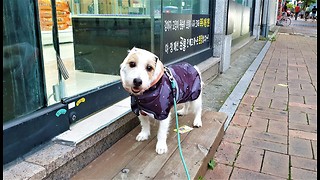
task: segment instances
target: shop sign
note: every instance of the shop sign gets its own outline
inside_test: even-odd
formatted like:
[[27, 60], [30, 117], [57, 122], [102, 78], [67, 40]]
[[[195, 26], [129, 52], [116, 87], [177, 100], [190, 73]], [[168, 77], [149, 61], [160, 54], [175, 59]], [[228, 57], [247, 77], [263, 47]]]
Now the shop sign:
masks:
[[210, 36], [211, 38], [210, 31], [211, 21], [209, 15], [189, 14], [163, 14], [163, 36], [164, 34], [163, 43], [163, 56], [164, 60], [168, 60], [177, 59], [182, 57], [204, 49], [210, 47]]

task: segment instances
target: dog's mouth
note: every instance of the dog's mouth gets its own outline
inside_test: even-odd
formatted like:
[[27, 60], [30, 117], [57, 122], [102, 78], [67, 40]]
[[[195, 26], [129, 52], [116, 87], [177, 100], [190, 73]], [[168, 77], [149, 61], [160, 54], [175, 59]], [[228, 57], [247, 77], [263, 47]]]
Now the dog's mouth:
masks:
[[131, 90], [133, 93], [137, 94], [141, 92], [141, 89], [138, 87], [132, 87]]

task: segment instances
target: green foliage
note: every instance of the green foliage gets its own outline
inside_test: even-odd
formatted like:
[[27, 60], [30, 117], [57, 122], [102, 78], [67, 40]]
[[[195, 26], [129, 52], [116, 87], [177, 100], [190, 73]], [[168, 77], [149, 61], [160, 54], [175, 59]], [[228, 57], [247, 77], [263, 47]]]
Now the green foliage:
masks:
[[215, 163], [214, 159], [211, 159], [208, 164], [208, 168], [212, 170], [213, 170], [216, 165], [216, 161]]
[[199, 175], [198, 180], [204, 180], [204, 179], [201, 175], [200, 177]]
[[268, 39], [266, 38], [262, 36], [261, 37], [260, 35], [259, 40], [266, 41]]
[[271, 42], [276, 41], [276, 37], [274, 36], [273, 36], [270, 38], [269, 39]]
[[288, 3], [287, 6], [288, 9], [292, 9], [293, 8], [293, 4], [292, 3]]
[[317, 0], [301, 0], [303, 5], [302, 8], [303, 9], [304, 9], [309, 6], [311, 6], [309, 5], [317, 2]]

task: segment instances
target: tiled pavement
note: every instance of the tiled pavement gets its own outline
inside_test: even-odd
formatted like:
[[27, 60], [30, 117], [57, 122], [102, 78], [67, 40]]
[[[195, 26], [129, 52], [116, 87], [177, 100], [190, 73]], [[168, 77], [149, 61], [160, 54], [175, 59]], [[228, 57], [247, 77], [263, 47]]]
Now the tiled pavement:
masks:
[[204, 177], [205, 180], [214, 179], [317, 179], [317, 45], [316, 38], [312, 37], [295, 35], [288, 33], [280, 33], [286, 31], [285, 27], [281, 27], [278, 35], [276, 39], [271, 45], [252, 81], [234, 116], [214, 157], [217, 166], [212, 170], [208, 170]]

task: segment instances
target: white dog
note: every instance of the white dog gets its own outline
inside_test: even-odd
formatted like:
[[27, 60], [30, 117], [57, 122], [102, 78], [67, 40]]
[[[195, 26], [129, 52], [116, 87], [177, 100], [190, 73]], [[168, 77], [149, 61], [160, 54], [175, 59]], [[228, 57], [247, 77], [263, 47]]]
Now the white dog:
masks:
[[[170, 123], [171, 117], [170, 109], [172, 108], [174, 96], [177, 103], [185, 103], [182, 109], [178, 111], [178, 115], [184, 115], [190, 112], [195, 114], [195, 118], [193, 124], [196, 127], [202, 127], [201, 115], [202, 111], [202, 84], [200, 73], [197, 67], [195, 67], [187, 63], [181, 63], [176, 65], [172, 65], [165, 68], [162, 63], [156, 55], [148, 51], [134, 47], [130, 51], [120, 66], [120, 74], [123, 87], [131, 94], [131, 107], [133, 112], [138, 115], [142, 127], [141, 132], [137, 135], [136, 140], [139, 141], [147, 140], [150, 135], [150, 126], [149, 117], [159, 120], [159, 127], [157, 137], [156, 151], [159, 155], [167, 152], [167, 145], [166, 141]], [[174, 81], [176, 85], [173, 89], [170, 79]], [[170, 75], [173, 75], [173, 79], [171, 79]]]

